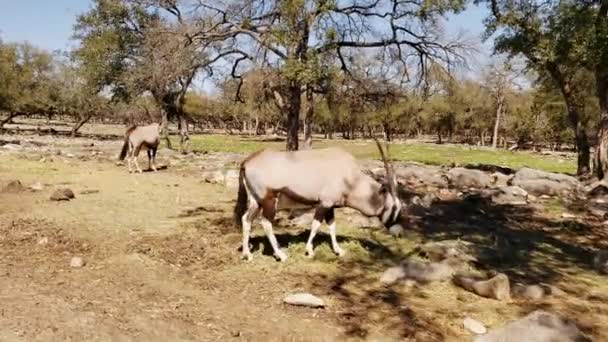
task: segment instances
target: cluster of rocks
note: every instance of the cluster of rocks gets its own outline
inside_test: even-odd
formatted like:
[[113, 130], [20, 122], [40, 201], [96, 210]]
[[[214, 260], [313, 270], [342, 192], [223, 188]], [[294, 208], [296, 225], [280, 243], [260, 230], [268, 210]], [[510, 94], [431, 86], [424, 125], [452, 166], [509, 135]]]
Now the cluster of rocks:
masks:
[[[466, 262], [475, 260], [469, 243], [457, 240], [448, 240], [424, 244], [415, 249], [418, 255], [427, 259], [427, 261], [411, 259], [406, 260], [399, 265], [388, 269], [381, 275], [380, 282], [389, 285], [400, 281], [407, 285], [411, 285], [450, 280], [457, 286], [469, 292], [479, 296], [505, 302], [509, 302], [514, 299], [522, 301], [537, 301], [552, 296], [565, 296], [566, 294], [557, 287], [546, 284], [522, 284], [518, 283], [511, 285], [508, 276], [502, 273], [491, 272], [486, 276], [471, 275], [464, 272]], [[474, 341], [484, 342], [513, 341], [586, 341], [585, 337], [575, 324], [554, 313], [538, 310], [520, 319], [509, 322], [503, 326], [488, 331], [483, 323], [470, 317], [465, 317], [462, 323], [463, 328], [477, 336]]]

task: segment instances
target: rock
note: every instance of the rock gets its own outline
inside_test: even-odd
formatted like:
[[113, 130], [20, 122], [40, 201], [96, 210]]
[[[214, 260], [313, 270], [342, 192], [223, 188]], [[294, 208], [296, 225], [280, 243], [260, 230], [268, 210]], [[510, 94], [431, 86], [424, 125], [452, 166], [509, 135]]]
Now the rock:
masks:
[[25, 188], [19, 180], [12, 180], [7, 183], [2, 190], [2, 192], [10, 193], [14, 193], [21, 192], [25, 190]]
[[393, 283], [401, 279], [410, 279], [418, 282], [425, 283], [436, 281], [443, 281], [451, 278], [454, 272], [450, 265], [446, 263], [428, 262], [423, 262], [411, 260], [406, 260], [401, 265], [389, 268], [381, 276], [380, 281], [386, 284]]
[[70, 267], [75, 268], [80, 268], [84, 266], [85, 266], [85, 264], [84, 260], [80, 257], [72, 257], [70, 261]]
[[512, 321], [501, 327], [492, 330], [486, 334], [475, 338], [474, 342], [515, 342], [523, 341], [546, 342], [571, 342], [590, 341], [582, 333], [574, 323], [555, 314], [541, 310], [537, 310], [520, 319]]
[[517, 186], [505, 186], [499, 188], [492, 194], [491, 199], [493, 203], [501, 205], [527, 205], [528, 194], [525, 190]]
[[561, 218], [566, 219], [572, 219], [576, 218], [576, 215], [569, 213], [566, 212], [561, 214]]
[[[447, 187], [448, 183], [444, 173], [440, 168], [436, 167], [417, 165], [406, 165], [408, 166], [395, 167], [395, 174], [397, 178], [403, 182], [414, 186], [427, 185], [443, 188]], [[382, 175], [384, 175], [384, 169], [382, 169]]]
[[608, 215], [608, 211], [604, 209], [596, 207], [589, 207], [589, 209], [588, 210], [590, 214], [601, 219], [606, 219]]
[[389, 234], [395, 237], [399, 237], [403, 235], [404, 231], [404, 230], [403, 226], [399, 224], [394, 224], [396, 225], [392, 225], [389, 229]]
[[567, 293], [562, 290], [559, 288], [553, 285], [541, 283], [542, 284], [538, 284], [544, 289], [544, 293], [547, 295], [556, 296], [567, 296]]
[[44, 245], [48, 244], [49, 240], [47, 237], [43, 237], [39, 239], [37, 243], [39, 245]]
[[28, 187], [29, 190], [34, 191], [42, 191], [44, 187], [43, 186], [40, 182], [35, 182], [37, 183], [34, 183], [29, 186]]
[[454, 283], [459, 286], [482, 297], [490, 298], [502, 301], [510, 300], [510, 286], [508, 277], [504, 274], [500, 273], [492, 278], [486, 280], [482, 280], [471, 277], [463, 276], [458, 276], [454, 277]]
[[467, 330], [477, 335], [481, 335], [486, 333], [487, 331], [486, 327], [480, 322], [476, 320], [469, 317], [466, 317], [463, 321], [463, 327]]
[[545, 290], [542, 286], [538, 285], [528, 285], [516, 284], [513, 288], [513, 294], [514, 296], [522, 299], [535, 301], [540, 300], [544, 298], [546, 294]]
[[481, 189], [489, 187], [494, 183], [494, 181], [491, 176], [484, 172], [479, 170], [457, 167], [449, 170], [447, 174], [450, 186], [461, 189], [465, 189], [472, 188]]
[[80, 194], [85, 194], [83, 195], [90, 194], [95, 194], [100, 192], [100, 190], [94, 189], [87, 189], [80, 191]]
[[437, 194], [437, 198], [442, 201], [455, 201], [459, 199], [457, 193], [448, 189], [440, 189]]
[[225, 172], [218, 170], [208, 171], [203, 172], [203, 178], [205, 182], [214, 184], [218, 184], [223, 185], [229, 188], [234, 188], [234, 189], [238, 188], [239, 171], [235, 170], [229, 170]]
[[569, 184], [568, 185], [573, 188], [580, 187], [581, 185], [579, 181], [574, 177], [568, 175], [556, 173], [552, 173], [525, 167], [517, 171], [515, 174], [514, 180], [523, 180], [544, 179], [556, 182]]
[[291, 294], [285, 297], [283, 300], [284, 303], [292, 305], [309, 307], [316, 308], [326, 306], [323, 300], [311, 294], [307, 293], [294, 293], [296, 294]]
[[608, 196], [608, 185], [603, 181], [599, 181], [590, 185], [587, 190], [587, 195], [594, 198], [597, 197], [604, 197]]
[[595, 269], [601, 274], [603, 274], [608, 275], [608, 252], [607, 250], [603, 250], [596, 253], [593, 262]]
[[67, 153], [64, 155], [68, 158], [74, 158], [75, 156], [75, 155], [71, 153]]
[[70, 200], [75, 198], [75, 196], [72, 190], [68, 188], [60, 188], [56, 190], [55, 190], [50, 197], [51, 200], [56, 201]]
[[581, 183], [574, 177], [562, 174], [552, 173], [542, 171], [528, 168], [521, 168], [515, 175], [509, 184], [518, 186], [530, 193], [537, 196], [547, 195], [552, 196], [556, 196], [569, 195], [582, 189]]
[[21, 150], [22, 148], [22, 146], [16, 144], [10, 143], [2, 146], [3, 149], [10, 151], [14, 151]]
[[431, 242], [421, 245], [416, 248], [416, 252], [420, 255], [433, 261], [438, 262], [448, 259], [456, 259], [464, 261], [474, 261], [476, 258], [472, 255], [471, 246], [472, 244], [468, 242], [460, 240], [445, 240], [443, 241]]
[[512, 180], [511, 185], [515, 185], [536, 196], [567, 196], [571, 195], [574, 189], [566, 183], [562, 183], [545, 179], [535, 179], [533, 180]]

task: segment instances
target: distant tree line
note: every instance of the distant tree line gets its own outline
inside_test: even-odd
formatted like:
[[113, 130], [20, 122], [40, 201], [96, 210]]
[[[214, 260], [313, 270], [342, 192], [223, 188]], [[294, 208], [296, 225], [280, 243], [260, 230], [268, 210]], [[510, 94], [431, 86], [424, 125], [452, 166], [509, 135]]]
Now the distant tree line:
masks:
[[[180, 1], [176, 0], [94, 0], [89, 10], [79, 15], [73, 32], [78, 47], [63, 54], [51, 54], [24, 43], [0, 43], [0, 128], [18, 116], [72, 116], [74, 136], [87, 121], [136, 122], [159, 121], [167, 138], [169, 121], [177, 125], [182, 145], [192, 129], [223, 129], [229, 133], [262, 134], [272, 132], [285, 135], [287, 150], [311, 147], [313, 134], [351, 139], [382, 133], [387, 140], [433, 134], [439, 142], [452, 141], [506, 148], [547, 145], [553, 149], [571, 145], [578, 153], [578, 174], [594, 171], [601, 179], [608, 167], [608, 0], [560, 1], [517, 0], [431, 1], [363, 0], [352, 1], [308, 0]], [[452, 38], [441, 29], [439, 19], [473, 5], [487, 6], [486, 36], [495, 38], [495, 51], [501, 55], [472, 78], [458, 76], [469, 60], [470, 45], [458, 36]], [[192, 84], [203, 78], [214, 79], [220, 92], [212, 95], [194, 92]], [[303, 135], [304, 146], [300, 146], [298, 135]]]

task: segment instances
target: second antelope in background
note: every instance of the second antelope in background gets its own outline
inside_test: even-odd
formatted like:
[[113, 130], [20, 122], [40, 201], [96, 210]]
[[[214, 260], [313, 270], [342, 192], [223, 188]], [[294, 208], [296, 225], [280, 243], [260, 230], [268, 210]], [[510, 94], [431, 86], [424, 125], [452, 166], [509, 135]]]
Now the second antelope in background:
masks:
[[126, 130], [124, 143], [120, 155], [119, 159], [124, 160], [126, 156], [129, 172], [132, 172], [132, 162], [134, 163], [138, 172], [143, 173], [138, 163], [137, 158], [141, 149], [147, 150], [148, 160], [148, 168], [157, 171], [155, 162], [158, 145], [160, 144], [159, 123], [154, 123], [146, 126], [137, 126], [133, 125]]
[[280, 248], [273, 232], [272, 224], [279, 201], [316, 207], [309, 237], [306, 246], [306, 252], [309, 257], [313, 256], [313, 240], [323, 220], [329, 225], [332, 248], [335, 253], [341, 256], [345, 253], [337, 243], [334, 208], [349, 207], [357, 210], [367, 216], [377, 216], [390, 231], [398, 231], [402, 229], [399, 221], [402, 208], [402, 204], [397, 195], [396, 183], [392, 168], [388, 163], [386, 156], [380, 143], [376, 140], [386, 169], [386, 184], [381, 184], [360, 170], [358, 163], [352, 155], [338, 148], [284, 152], [264, 150], [252, 154], [241, 164], [237, 202], [234, 211], [234, 217], [237, 225], [241, 226], [243, 235], [242, 248], [243, 257], [249, 261], [252, 257], [249, 246], [249, 240], [252, 221], [262, 211], [261, 223], [276, 257], [282, 261], [286, 260], [287, 256]]

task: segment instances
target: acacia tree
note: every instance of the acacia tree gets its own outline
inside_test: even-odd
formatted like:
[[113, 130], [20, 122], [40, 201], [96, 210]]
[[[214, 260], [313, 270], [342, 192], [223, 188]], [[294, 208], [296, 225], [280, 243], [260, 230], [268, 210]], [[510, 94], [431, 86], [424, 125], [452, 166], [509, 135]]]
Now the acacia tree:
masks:
[[157, 0], [95, 0], [92, 9], [78, 17], [74, 36], [80, 41], [80, 45], [73, 53], [83, 66], [84, 74], [91, 85], [100, 91], [106, 87], [110, 87], [114, 97], [122, 102], [129, 102], [146, 92], [151, 93], [160, 111], [164, 136], [170, 148], [167, 126], [170, 119], [177, 119], [181, 137], [181, 147], [188, 139], [186, 119], [184, 113], [185, 95], [197, 73], [206, 66], [203, 50], [192, 45], [189, 33], [192, 24], [182, 14], [175, 1]]
[[535, 70], [540, 76], [551, 80], [560, 91], [566, 104], [568, 120], [574, 132], [578, 156], [577, 169], [577, 174], [587, 174], [590, 170], [590, 149], [584, 120], [583, 105], [581, 89], [576, 87], [585, 73], [582, 64], [584, 52], [581, 48], [588, 38], [586, 30], [579, 28], [587, 26], [583, 18], [577, 15], [572, 15], [571, 6], [572, 2], [560, 2], [525, 0], [476, 0], [477, 3], [488, 2], [492, 15], [486, 20], [487, 36], [500, 32], [495, 40], [495, 51], [508, 53], [512, 55], [523, 55], [526, 59], [529, 67]]
[[[263, 65], [275, 68], [280, 76], [277, 81], [269, 80], [268, 85], [280, 110], [286, 114], [287, 150], [298, 150], [299, 119], [302, 107], [302, 99], [313, 101], [312, 93], [319, 90], [318, 84], [326, 78], [328, 62], [336, 63], [343, 72], [350, 73], [353, 52], [362, 49], [372, 49], [380, 51], [402, 65], [399, 69], [403, 77], [412, 76], [423, 79], [430, 60], [448, 67], [462, 60], [458, 52], [462, 45], [457, 41], [442, 41], [436, 26], [436, 18], [449, 12], [463, 9], [465, 0], [439, 0], [417, 1], [383, 0], [334, 1], [326, 0], [249, 0], [219, 4], [200, 0], [198, 8], [201, 17], [213, 16], [215, 24], [206, 26], [193, 37], [204, 41], [215, 40], [224, 42], [226, 55], [233, 55], [232, 75], [238, 77], [239, 64], [246, 60], [259, 61]], [[411, 70], [412, 65], [416, 65], [416, 71]]]
[[45, 114], [52, 110], [53, 102], [51, 96], [53, 92], [53, 80], [55, 69], [53, 56], [26, 43], [18, 44], [3, 44], [0, 40], [0, 87], [0, 112], [6, 112], [7, 116], [0, 123], [0, 129], [17, 116], [35, 114]]

